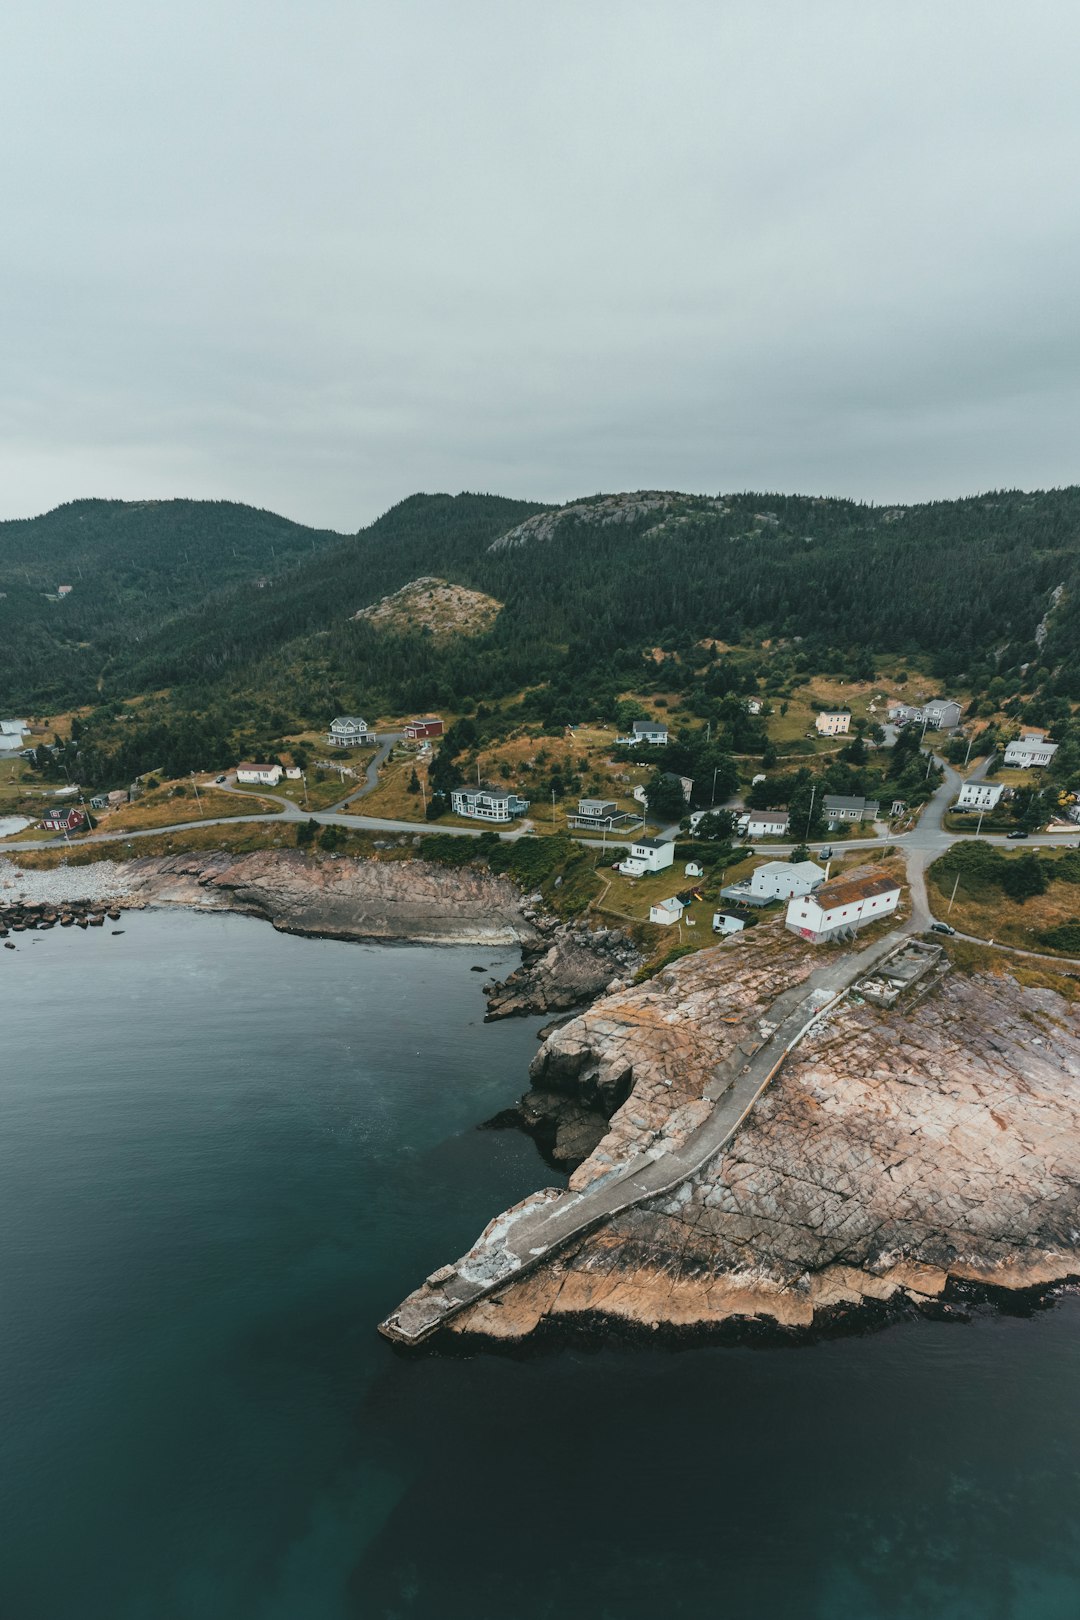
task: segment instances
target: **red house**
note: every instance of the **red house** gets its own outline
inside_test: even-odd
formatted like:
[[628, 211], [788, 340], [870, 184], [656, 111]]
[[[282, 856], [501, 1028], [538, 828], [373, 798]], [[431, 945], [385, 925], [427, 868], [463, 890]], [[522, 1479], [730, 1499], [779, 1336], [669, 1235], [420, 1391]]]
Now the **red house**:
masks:
[[59, 806], [50, 808], [40, 825], [44, 830], [70, 832], [80, 830], [86, 823], [85, 813], [79, 808], [72, 806]]
[[405, 734], [408, 739], [415, 740], [441, 736], [444, 731], [444, 723], [440, 717], [429, 716], [412, 719], [405, 729]]

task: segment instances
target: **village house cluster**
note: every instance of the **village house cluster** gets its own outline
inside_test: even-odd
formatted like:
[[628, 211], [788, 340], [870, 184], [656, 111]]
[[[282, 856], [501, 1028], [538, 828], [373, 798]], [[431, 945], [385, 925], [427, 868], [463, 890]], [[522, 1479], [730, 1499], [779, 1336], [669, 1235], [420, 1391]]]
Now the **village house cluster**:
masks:
[[912, 705], [896, 702], [889, 706], [887, 713], [889, 722], [899, 727], [912, 724], [935, 730], [954, 730], [960, 723], [962, 712], [961, 705], [954, 700], [939, 698], [928, 701], [923, 705]]

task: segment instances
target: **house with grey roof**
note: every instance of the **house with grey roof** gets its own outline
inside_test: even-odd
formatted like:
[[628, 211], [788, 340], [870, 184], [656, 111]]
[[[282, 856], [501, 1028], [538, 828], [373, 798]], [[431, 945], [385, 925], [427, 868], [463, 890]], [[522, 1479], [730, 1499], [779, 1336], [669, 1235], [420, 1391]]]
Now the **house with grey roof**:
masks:
[[826, 795], [823, 800], [823, 812], [827, 823], [831, 828], [844, 824], [857, 823], [877, 820], [879, 813], [879, 803], [859, 796]]

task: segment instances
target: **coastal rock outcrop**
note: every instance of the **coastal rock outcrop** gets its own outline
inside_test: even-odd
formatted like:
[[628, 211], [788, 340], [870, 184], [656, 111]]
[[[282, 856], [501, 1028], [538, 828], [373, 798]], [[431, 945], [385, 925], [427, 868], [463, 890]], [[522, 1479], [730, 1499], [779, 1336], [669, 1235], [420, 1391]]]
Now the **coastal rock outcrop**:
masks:
[[[954, 1284], [1023, 1290], [1080, 1275], [1080, 1020], [1075, 1002], [1053, 989], [1019, 983], [1002, 963], [1002, 972], [953, 973], [886, 1010], [845, 1001], [807, 1036], [723, 1151], [668, 1194], [623, 1211], [448, 1322], [450, 1330], [502, 1339], [524, 1338], [543, 1323], [620, 1322], [640, 1327], [712, 1328], [747, 1318], [799, 1330], [855, 1306], [904, 1302], [928, 1307]], [[532, 1066], [536, 1083], [597, 1090], [610, 1083], [631, 1086], [601, 1143], [570, 1180], [583, 1188], [669, 1131], [677, 1142], [693, 1129], [735, 1036], [746, 1046], [748, 1009], [765, 1020], [771, 988], [764, 927], [753, 942], [688, 957], [637, 991], [611, 996], [554, 1032]], [[807, 972], [807, 955], [798, 943], [774, 940], [772, 971]]]
[[131, 897], [153, 904], [167, 903], [239, 911], [264, 917], [283, 931], [346, 939], [407, 940], [423, 943], [465, 943], [495, 946], [531, 942], [535, 930], [522, 914], [518, 893], [511, 882], [478, 866], [452, 869], [420, 860], [380, 861], [307, 854], [296, 850], [261, 850], [237, 855], [224, 852], [133, 860], [123, 867]]
[[489, 1019], [563, 1011], [584, 1006], [611, 987], [613, 981], [628, 979], [639, 969], [645, 959], [625, 934], [613, 928], [591, 928], [585, 924], [561, 924], [530, 909], [525, 913], [534, 928], [534, 937], [523, 945], [521, 966], [504, 980], [486, 988]]

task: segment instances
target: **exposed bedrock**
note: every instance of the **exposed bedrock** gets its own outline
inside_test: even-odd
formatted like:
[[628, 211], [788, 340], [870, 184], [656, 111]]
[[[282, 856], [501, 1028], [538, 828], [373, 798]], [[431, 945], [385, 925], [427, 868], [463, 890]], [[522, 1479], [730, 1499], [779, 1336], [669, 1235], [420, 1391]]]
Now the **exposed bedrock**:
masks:
[[[520, 896], [511, 882], [480, 867], [451, 869], [420, 860], [380, 861], [321, 855], [283, 849], [236, 854], [224, 851], [138, 859], [118, 864], [114, 870], [126, 896], [135, 903], [184, 905], [201, 909], [237, 911], [266, 918], [283, 931], [347, 939], [406, 940], [424, 943], [466, 943], [496, 946], [531, 942], [536, 931], [522, 913]], [[68, 869], [65, 874], [76, 887], [82, 873], [95, 871], [89, 867]]]
[[[854, 1305], [936, 1301], [952, 1283], [1026, 1290], [1080, 1274], [1080, 1025], [1076, 1005], [1049, 988], [1025, 988], [1006, 972], [971, 976], [953, 972], [928, 993], [912, 995], [888, 1011], [845, 1003], [805, 1039], [725, 1149], [673, 1192], [620, 1213], [451, 1321], [451, 1330], [513, 1340], [561, 1320], [699, 1329], [752, 1318], [799, 1330]], [[613, 995], [553, 1033], [533, 1064], [545, 1088], [596, 1090], [635, 1078], [604, 1139], [570, 1180], [581, 1188], [667, 1132], [676, 1140], [693, 1122], [734, 1040], [747, 1041], [726, 1009], [740, 1001], [763, 1016], [764, 927], [752, 945], [705, 952], [679, 963], [637, 991]], [[805, 950], [774, 937], [773, 968], [798, 976], [807, 972]]]
[[529, 907], [524, 914], [535, 930], [534, 938], [523, 945], [521, 966], [504, 980], [487, 989], [489, 1019], [528, 1014], [559, 1012], [588, 1004], [614, 984], [630, 978], [645, 960], [627, 937], [617, 929], [591, 928], [583, 923], [561, 924]]

